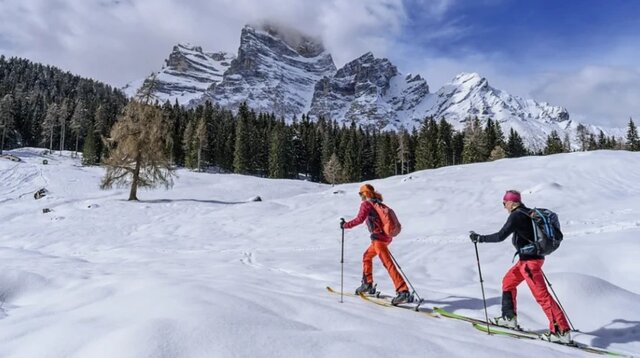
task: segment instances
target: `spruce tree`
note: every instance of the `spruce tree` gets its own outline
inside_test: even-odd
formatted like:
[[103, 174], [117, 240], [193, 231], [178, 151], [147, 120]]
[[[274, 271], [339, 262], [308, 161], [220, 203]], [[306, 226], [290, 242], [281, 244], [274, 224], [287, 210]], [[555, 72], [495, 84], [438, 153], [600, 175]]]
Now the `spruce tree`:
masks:
[[443, 117], [438, 124], [438, 136], [437, 149], [438, 167], [452, 165], [453, 163], [453, 129], [452, 125], [447, 122]]
[[98, 157], [96, 145], [96, 134], [93, 125], [90, 125], [87, 131], [87, 135], [86, 135], [83, 147], [83, 152], [82, 161], [83, 165], [94, 165], [98, 164]]
[[628, 128], [626, 140], [626, 145], [628, 150], [633, 151], [640, 151], [640, 140], [636, 125], [635, 124], [632, 119], [633, 118], [630, 118], [628, 126]]
[[452, 138], [452, 164], [457, 165], [462, 164], [462, 159], [464, 148], [464, 136], [465, 138], [464, 132], [455, 131]]
[[206, 121], [203, 116], [198, 122], [195, 131], [194, 136], [196, 141], [197, 155], [197, 170], [201, 172], [203, 164], [203, 152], [206, 150], [208, 142], [207, 141], [208, 137], [207, 132], [207, 126]]
[[486, 137], [479, 120], [476, 116], [475, 118], [467, 121], [464, 131], [465, 135], [464, 140], [464, 147], [462, 155], [463, 163], [472, 163], [485, 161], [488, 158]]
[[186, 126], [183, 136], [182, 143], [184, 154], [184, 158], [185, 166], [190, 169], [195, 169], [197, 165], [197, 156], [195, 147], [194, 143], [195, 135], [194, 125], [193, 121], [189, 121]]
[[7, 132], [13, 130], [14, 125], [15, 121], [14, 119], [15, 115], [14, 106], [14, 102], [13, 98], [10, 94], [6, 94], [0, 101], [0, 124], [1, 132], [0, 155], [3, 151], [5, 146], [5, 140]]
[[521, 157], [527, 155], [527, 150], [524, 145], [523, 141], [519, 134], [511, 127], [507, 144], [506, 153], [509, 158]]
[[580, 124], [579, 123], [576, 129], [576, 130], [579, 142], [581, 147], [581, 151], [586, 151], [588, 147], [589, 133], [587, 129], [584, 125]]
[[556, 130], [552, 130], [552, 131], [548, 137], [547, 136], [546, 146], [544, 150], [544, 154], [547, 155], [561, 153], [564, 151], [564, 146], [561, 139], [558, 134]]
[[236, 136], [233, 164], [234, 173], [245, 174], [250, 174], [250, 151], [251, 149], [249, 141], [250, 141], [249, 134], [250, 130], [249, 125], [249, 111], [246, 103], [241, 103], [237, 117], [236, 123], [235, 138]]
[[607, 138], [602, 130], [600, 130], [598, 135], [597, 144], [597, 148], [600, 149], [610, 149], [608, 145], [608, 138]]
[[269, 169], [268, 176], [271, 178], [287, 178], [287, 148], [286, 127], [282, 126], [277, 126], [272, 132], [271, 137], [268, 164]]
[[79, 140], [81, 135], [83, 135], [87, 128], [89, 121], [88, 114], [83, 102], [79, 101], [76, 105], [71, 118], [70, 123], [70, 128], [72, 132], [75, 136], [75, 155], [77, 155], [79, 147]]
[[58, 107], [55, 103], [51, 103], [47, 108], [46, 116], [42, 124], [42, 137], [44, 141], [46, 137], [49, 141], [49, 152], [52, 153], [53, 151], [53, 140], [55, 128], [58, 121], [59, 111]]
[[357, 128], [355, 122], [352, 122], [350, 127], [347, 132], [347, 141], [343, 165], [344, 175], [344, 179], [350, 182], [360, 181], [362, 172], [362, 147]]
[[569, 133], [567, 132], [566, 131], [564, 136], [563, 143], [563, 150], [568, 153], [572, 151], [571, 143]]
[[398, 136], [398, 142], [397, 159], [400, 164], [400, 174], [405, 174], [409, 172], [409, 161], [411, 149], [410, 144], [410, 136], [406, 130], [402, 129]]
[[71, 111], [69, 100], [65, 99], [63, 102], [61, 107], [59, 108], [58, 119], [60, 123], [60, 150], [59, 155], [62, 155], [62, 153], [65, 149], [66, 131], [66, 123]]

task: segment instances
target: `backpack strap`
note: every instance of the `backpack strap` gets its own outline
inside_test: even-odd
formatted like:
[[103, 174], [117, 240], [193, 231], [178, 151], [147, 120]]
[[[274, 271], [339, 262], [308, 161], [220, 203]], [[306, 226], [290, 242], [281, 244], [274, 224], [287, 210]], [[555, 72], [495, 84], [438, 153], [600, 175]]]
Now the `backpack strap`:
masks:
[[[525, 237], [525, 240], [529, 241], [535, 248], [535, 244], [538, 240], [536, 226], [534, 221], [531, 217], [527, 211], [520, 207], [515, 210], [527, 216], [530, 220], [532, 225], [532, 229], [534, 237], [533, 241]], [[518, 249], [514, 255], [514, 257], [520, 253], [520, 249], [519, 251]], [[536, 210], [538, 209], [533, 209]]]

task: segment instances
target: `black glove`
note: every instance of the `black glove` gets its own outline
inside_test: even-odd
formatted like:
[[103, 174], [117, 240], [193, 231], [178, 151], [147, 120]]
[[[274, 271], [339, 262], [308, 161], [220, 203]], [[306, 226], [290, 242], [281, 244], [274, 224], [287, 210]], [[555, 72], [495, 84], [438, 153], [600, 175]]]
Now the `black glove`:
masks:
[[479, 239], [480, 237], [481, 236], [473, 231], [470, 231], [470, 235], [469, 236], [470, 240], [474, 243], [477, 243], [481, 241]]
[[344, 229], [344, 224], [346, 223], [344, 218], [340, 218], [340, 228], [343, 229]]

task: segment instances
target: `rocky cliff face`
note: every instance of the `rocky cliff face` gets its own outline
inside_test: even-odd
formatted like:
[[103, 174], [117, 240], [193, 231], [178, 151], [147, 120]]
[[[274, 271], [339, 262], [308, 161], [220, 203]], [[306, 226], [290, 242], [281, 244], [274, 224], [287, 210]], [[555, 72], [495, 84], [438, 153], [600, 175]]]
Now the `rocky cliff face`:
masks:
[[309, 111], [315, 85], [322, 77], [334, 75], [336, 69], [331, 56], [319, 41], [296, 32], [272, 26], [254, 27], [246, 25], [242, 31], [239, 51], [237, 57], [224, 74], [222, 81], [208, 90], [201, 99], [192, 102], [196, 104], [208, 100], [230, 109], [237, 109], [242, 102], [246, 101], [251, 108], [257, 111], [271, 112], [286, 118], [298, 117]]
[[347, 122], [355, 121], [364, 125], [380, 128], [391, 126], [401, 126], [401, 120], [397, 112], [412, 109], [430, 92], [426, 81], [419, 76], [402, 76], [396, 67], [387, 59], [376, 59], [372, 53], [367, 53], [359, 58], [347, 64], [332, 77], [325, 77], [316, 84], [309, 114], [313, 117], [322, 116]]
[[204, 52], [201, 47], [179, 44], [174, 47], [161, 71], [153, 74], [143, 80], [131, 82], [124, 89], [127, 94], [132, 97], [136, 95], [143, 89], [153, 86], [152, 97], [162, 103], [168, 100], [172, 103], [177, 102], [184, 105], [197, 98], [201, 98], [209, 87], [221, 81], [224, 73], [229, 67], [234, 56], [225, 52], [210, 53]]

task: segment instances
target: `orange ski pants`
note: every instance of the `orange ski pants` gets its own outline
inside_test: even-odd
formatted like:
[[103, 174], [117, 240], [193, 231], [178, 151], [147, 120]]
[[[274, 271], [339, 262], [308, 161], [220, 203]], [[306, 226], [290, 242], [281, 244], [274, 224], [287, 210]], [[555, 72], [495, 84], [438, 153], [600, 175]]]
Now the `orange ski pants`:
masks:
[[373, 258], [377, 255], [388, 272], [390, 277], [393, 281], [396, 292], [400, 292], [408, 290], [408, 287], [405, 281], [394, 264], [387, 246], [389, 243], [376, 240], [372, 240], [370, 245], [364, 253], [363, 256], [363, 280], [368, 283], [373, 283]]

